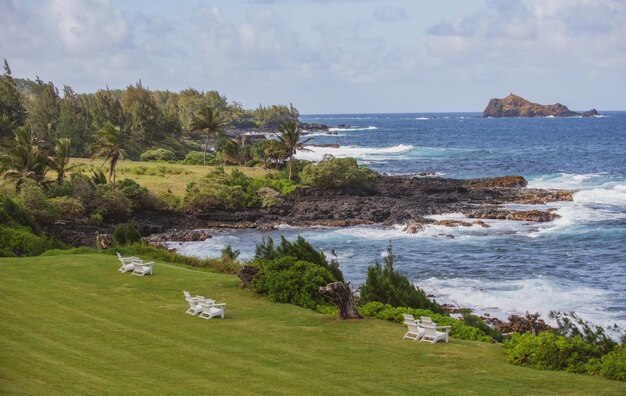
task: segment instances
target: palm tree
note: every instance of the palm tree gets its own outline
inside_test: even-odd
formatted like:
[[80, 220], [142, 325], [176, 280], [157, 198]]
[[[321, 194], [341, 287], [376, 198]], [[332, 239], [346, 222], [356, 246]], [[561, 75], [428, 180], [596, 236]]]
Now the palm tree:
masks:
[[101, 129], [95, 135], [96, 141], [91, 145], [91, 149], [94, 158], [100, 158], [104, 157], [104, 161], [103, 165], [108, 161], [110, 161], [109, 173], [109, 181], [115, 189], [115, 174], [117, 162], [124, 159], [126, 155], [125, 149], [128, 143], [126, 134], [119, 128], [114, 126], [111, 122], [107, 121]]
[[71, 151], [71, 138], [60, 138], [57, 142], [54, 148], [54, 155], [50, 159], [50, 168], [57, 172], [57, 182], [60, 186], [63, 184], [64, 178], [66, 173], [76, 167], [76, 165], [69, 166]]
[[206, 134], [206, 140], [204, 150], [203, 164], [206, 164], [206, 156], [210, 137], [218, 137], [223, 131], [226, 121], [225, 117], [218, 110], [208, 106], [206, 106], [198, 111], [191, 121], [190, 126], [193, 131], [204, 131]]
[[306, 150], [303, 145], [314, 138], [308, 138], [300, 142], [302, 131], [300, 128], [298, 121], [287, 121], [281, 125], [278, 129], [279, 134], [277, 135], [279, 143], [284, 149], [287, 154], [287, 158], [289, 159], [289, 179], [291, 181], [294, 158], [294, 156], [298, 150]]
[[27, 179], [32, 179], [39, 183], [43, 181], [48, 170], [49, 160], [46, 151], [41, 149], [37, 144], [33, 132], [25, 128], [16, 130], [14, 139], [6, 144], [6, 148], [0, 156], [0, 172], [5, 180], [9, 180], [15, 183], [16, 189]]

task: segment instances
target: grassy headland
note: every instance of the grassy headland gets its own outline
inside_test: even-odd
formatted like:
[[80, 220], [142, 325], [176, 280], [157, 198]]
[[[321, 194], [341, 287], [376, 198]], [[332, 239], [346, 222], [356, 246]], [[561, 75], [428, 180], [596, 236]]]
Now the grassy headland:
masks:
[[[270, 303], [263, 297], [238, 287], [239, 280], [233, 276], [158, 262], [153, 276], [138, 278], [116, 272], [119, 263], [111, 255], [62, 255], [37, 257], [0, 259], [0, 351], [0, 394], [131, 394], [140, 393], [183, 394], [211, 393], [224, 394], [418, 394], [581, 394], [624, 395], [626, 384], [597, 377], [522, 368], [506, 363], [501, 346], [453, 339], [447, 344], [430, 345], [401, 339], [404, 331], [400, 325], [380, 320], [343, 321], [291, 305]], [[225, 319], [206, 321], [186, 315], [182, 289], [227, 303]]]

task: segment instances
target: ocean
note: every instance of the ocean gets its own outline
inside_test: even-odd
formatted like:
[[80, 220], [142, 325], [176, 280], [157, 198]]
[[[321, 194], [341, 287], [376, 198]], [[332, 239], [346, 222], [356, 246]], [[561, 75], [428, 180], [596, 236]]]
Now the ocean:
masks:
[[[289, 239], [301, 235], [328, 254], [334, 249], [347, 280], [356, 288], [364, 281], [368, 266], [384, 256], [387, 244], [391, 241], [396, 259], [395, 266], [415, 284], [436, 297], [437, 302], [472, 308], [476, 313], [505, 318], [510, 314], [539, 311], [546, 320], [550, 310], [574, 311], [589, 321], [605, 326], [615, 323], [626, 329], [626, 112], [604, 112], [602, 117], [583, 118], [484, 119], [477, 113], [361, 114], [343, 115], [303, 115], [302, 122], [329, 124], [334, 135], [315, 133], [311, 144], [340, 144], [339, 148], [310, 147], [308, 151], [298, 153], [299, 158], [318, 161], [326, 154], [342, 157], [355, 157], [360, 164], [381, 173], [407, 176], [425, 174], [456, 178], [472, 178], [522, 174], [529, 182], [529, 187], [571, 189], [576, 191], [573, 202], [559, 202], [533, 208], [555, 208], [561, 217], [551, 223], [536, 223], [493, 220], [486, 221], [491, 227], [450, 228], [441, 226], [428, 226], [416, 234], [403, 233], [401, 225], [302, 229], [285, 226], [273, 231], [239, 230], [218, 230], [208, 241], [173, 244], [180, 253], [203, 257], [218, 256], [222, 248], [228, 244], [241, 251], [241, 259], [253, 257], [255, 244], [268, 235], [278, 240], [282, 234]], [[449, 212], [436, 218], [460, 219], [464, 215]], [[526, 209], [528, 205], [509, 205], [514, 209]], [[333, 128], [344, 123], [348, 128]]]

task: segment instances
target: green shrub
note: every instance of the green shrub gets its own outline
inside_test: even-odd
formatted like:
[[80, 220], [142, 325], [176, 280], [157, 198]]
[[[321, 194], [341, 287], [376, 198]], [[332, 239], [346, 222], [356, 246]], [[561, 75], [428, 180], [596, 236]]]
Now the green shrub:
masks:
[[112, 235], [112, 239], [119, 245], [125, 245], [137, 243], [141, 239], [141, 235], [131, 220], [128, 224], [118, 224], [114, 229]]
[[626, 346], [622, 344], [601, 358], [601, 364], [599, 372], [604, 376], [610, 379], [625, 381], [626, 379]]
[[368, 187], [371, 181], [376, 178], [376, 174], [367, 168], [359, 168], [357, 162], [354, 158], [330, 158], [315, 164], [309, 164], [305, 166], [300, 175], [301, 183], [314, 187], [328, 188], [351, 187]]
[[148, 189], [144, 187], [139, 185], [138, 183], [131, 179], [126, 178], [116, 183], [116, 190], [118, 190], [127, 198], [130, 203], [132, 210], [139, 208], [152, 208], [154, 205], [154, 200], [149, 193]]
[[155, 149], [150, 149], [143, 152], [140, 156], [140, 161], [172, 161], [176, 160], [176, 154], [172, 150], [161, 148], [153, 148]]
[[63, 247], [63, 244], [47, 236], [34, 234], [30, 228], [23, 226], [10, 226], [0, 225], [0, 244], [3, 256], [35, 256], [40, 254], [49, 249], [59, 248]]
[[274, 302], [289, 303], [315, 310], [319, 305], [331, 305], [331, 301], [319, 292], [320, 287], [336, 281], [330, 272], [323, 267], [313, 263], [299, 260], [293, 257], [282, 257], [272, 260], [254, 260], [253, 265], [259, 266], [260, 270], [252, 284], [252, 289], [261, 294], [267, 294], [268, 298]]
[[301, 236], [298, 236], [294, 242], [290, 242], [281, 235], [281, 243], [276, 247], [272, 238], [263, 239], [262, 242], [257, 244], [255, 250], [255, 259], [272, 260], [287, 257], [291, 257], [297, 260], [313, 263], [324, 268], [330, 272], [335, 280], [344, 282], [344, 278], [336, 259], [328, 261], [324, 253], [317, 250]]
[[235, 169], [228, 175], [223, 168], [219, 168], [209, 173], [205, 178], [190, 183], [187, 187], [185, 196], [183, 200], [183, 205], [186, 210], [193, 212], [200, 212], [213, 209], [231, 210], [236, 209], [240, 209], [254, 206], [259, 202], [259, 198], [252, 184], [252, 178], [246, 176], [241, 172]]
[[240, 250], [234, 250], [230, 244], [229, 243], [226, 247], [221, 250], [221, 257], [225, 257], [229, 258], [233, 260], [236, 260], [240, 254]]
[[58, 217], [66, 219], [69, 218], [73, 219], [78, 218], [82, 218], [85, 213], [85, 209], [81, 202], [77, 199], [72, 197], [66, 196], [61, 196], [50, 199], [51, 203], [56, 206], [58, 210]]
[[565, 370], [577, 373], [583, 373], [588, 371], [587, 365], [592, 358], [599, 358], [602, 354], [598, 346], [584, 341], [581, 336], [567, 337], [548, 332], [543, 332], [536, 336], [529, 333], [522, 335], [514, 332], [510, 339], [504, 341], [505, 351], [508, 361], [516, 365], [540, 369], [559, 370]]
[[181, 199], [176, 195], [169, 191], [167, 192], [162, 192], [156, 197], [155, 206], [158, 209], [165, 211], [175, 211], [179, 209], [181, 205]]
[[109, 217], [126, 217], [130, 214], [132, 205], [131, 201], [126, 197], [122, 191], [110, 188], [108, 185], [98, 185], [95, 190], [94, 203], [94, 208], [100, 213]]
[[418, 318], [421, 316], [426, 316], [431, 317], [434, 322], [438, 325], [451, 326], [450, 335], [458, 339], [471, 340], [475, 340], [487, 342], [491, 341], [491, 337], [479, 328], [473, 327], [460, 321], [450, 317], [424, 309], [418, 309], [406, 307], [394, 307], [388, 304], [384, 304], [379, 302], [370, 302], [359, 306], [359, 311], [362, 315], [401, 323], [404, 321], [403, 314], [411, 314]]
[[25, 209], [38, 221], [50, 221], [56, 218], [58, 213], [57, 207], [50, 201], [41, 187], [35, 182], [31, 180], [27, 180], [21, 184], [19, 193], [17, 198], [21, 205]]
[[31, 214], [20, 205], [8, 196], [0, 196], [0, 224], [7, 226], [18, 225], [27, 227], [34, 231], [37, 231], [37, 226]]
[[[204, 152], [200, 151], [191, 151], [186, 154], [184, 159], [182, 163], [188, 165], [203, 165]], [[207, 165], [212, 164], [215, 156], [207, 152]]]
[[385, 264], [384, 267], [376, 260], [374, 266], [368, 267], [366, 283], [361, 287], [361, 299], [365, 302], [370, 302], [375, 301], [394, 306], [405, 307], [428, 309], [434, 312], [443, 313], [443, 308], [435, 302], [430, 300], [422, 290], [411, 284], [407, 278], [393, 268], [394, 255], [390, 241], [387, 250], [387, 254], [384, 259]]

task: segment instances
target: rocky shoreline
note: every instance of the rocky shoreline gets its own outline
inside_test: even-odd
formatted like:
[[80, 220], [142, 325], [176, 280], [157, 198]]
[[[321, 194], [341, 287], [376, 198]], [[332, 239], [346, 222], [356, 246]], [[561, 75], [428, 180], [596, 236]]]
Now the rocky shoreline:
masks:
[[[189, 230], [204, 230], [212, 228], [251, 228], [267, 230], [283, 224], [298, 227], [344, 227], [368, 224], [395, 225], [404, 224], [406, 232], [417, 232], [425, 223], [451, 227], [488, 226], [483, 219], [501, 219], [532, 222], [542, 222], [551, 221], [558, 217], [554, 210], [503, 210], [500, 206], [506, 204], [546, 204], [550, 202], [572, 200], [572, 191], [533, 189], [526, 188], [527, 182], [522, 176], [510, 176], [482, 179], [462, 180], [432, 177], [409, 177], [380, 175], [368, 188], [325, 189], [319, 188], [302, 188], [286, 196], [280, 196], [276, 204], [268, 208], [255, 207], [244, 210], [215, 210], [208, 212], [194, 213], [139, 211], [133, 216], [133, 220], [146, 241], [157, 244], [167, 241], [186, 241], [201, 240], [211, 237], [209, 233]], [[45, 226], [45, 230], [63, 242], [73, 246], [93, 246], [96, 234], [111, 233], [114, 224], [96, 224], [86, 219], [77, 219]], [[437, 222], [427, 216], [462, 212], [468, 220], [458, 221], [446, 220]], [[123, 223], [129, 219], [117, 219]]]

